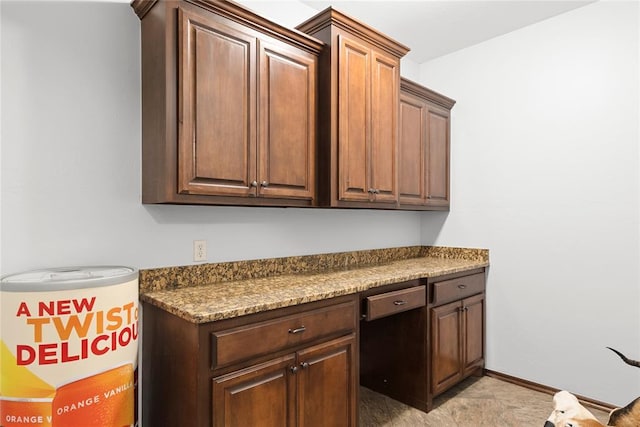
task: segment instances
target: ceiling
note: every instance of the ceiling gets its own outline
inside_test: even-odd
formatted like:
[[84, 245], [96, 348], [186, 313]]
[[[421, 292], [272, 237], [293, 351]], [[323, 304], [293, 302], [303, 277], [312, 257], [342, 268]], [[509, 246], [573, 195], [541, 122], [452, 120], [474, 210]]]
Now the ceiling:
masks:
[[[294, 21], [278, 23], [294, 26], [313, 15], [312, 10], [320, 11], [331, 6], [381, 31], [411, 49], [406, 58], [418, 64], [443, 55], [471, 46], [529, 25], [586, 5], [598, 0], [397, 0], [234, 0], [274, 20], [271, 15], [282, 16], [281, 10], [275, 13], [275, 9], [286, 8]], [[128, 3], [132, 0], [70, 0], [74, 1], [87, 1]]]
[[379, 30], [412, 49], [407, 58], [419, 64], [428, 60], [474, 45], [492, 38], [583, 6], [594, 1], [531, 0], [527, 1], [509, 0], [488, 1], [480, 0], [463, 1], [455, 0], [373, 1], [351, 0], [330, 1], [300, 0], [305, 4], [319, 11], [331, 6]]

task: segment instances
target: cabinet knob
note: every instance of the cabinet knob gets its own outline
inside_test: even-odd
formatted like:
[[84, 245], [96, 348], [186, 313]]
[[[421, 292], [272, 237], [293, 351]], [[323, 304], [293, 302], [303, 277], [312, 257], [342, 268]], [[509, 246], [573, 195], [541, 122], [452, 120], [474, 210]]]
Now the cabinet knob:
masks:
[[374, 194], [379, 194], [380, 192], [380, 190], [378, 189], [374, 189]]
[[296, 366], [291, 366], [290, 369], [291, 372], [295, 374], [298, 370], [298, 367]]
[[258, 186], [258, 184], [256, 180], [255, 180], [250, 183], [250, 187], [253, 187], [254, 188]]
[[375, 194], [375, 190], [374, 188], [370, 188], [369, 190], [368, 188], [368, 193], [373, 194]]
[[309, 367], [309, 363], [307, 362], [302, 362], [300, 365], [302, 369], [305, 369]]
[[267, 181], [262, 181], [260, 185], [263, 187], [268, 187], [268, 185], [269, 185]]

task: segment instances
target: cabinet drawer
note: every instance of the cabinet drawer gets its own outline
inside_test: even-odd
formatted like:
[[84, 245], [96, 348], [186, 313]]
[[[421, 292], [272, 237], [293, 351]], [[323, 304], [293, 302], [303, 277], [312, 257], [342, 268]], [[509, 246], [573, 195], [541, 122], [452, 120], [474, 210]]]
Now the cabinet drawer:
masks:
[[281, 350], [324, 337], [354, 331], [356, 326], [356, 306], [354, 302], [347, 302], [297, 314], [226, 330], [212, 333], [212, 365], [213, 369], [276, 352]]
[[485, 277], [484, 273], [481, 273], [433, 283], [433, 291], [432, 304], [438, 305], [457, 300], [462, 299], [468, 296], [483, 292], [485, 289]]
[[424, 306], [426, 303], [426, 288], [423, 284], [422, 286], [413, 287], [371, 296], [366, 298], [366, 315], [365, 319], [368, 321], [391, 315]]

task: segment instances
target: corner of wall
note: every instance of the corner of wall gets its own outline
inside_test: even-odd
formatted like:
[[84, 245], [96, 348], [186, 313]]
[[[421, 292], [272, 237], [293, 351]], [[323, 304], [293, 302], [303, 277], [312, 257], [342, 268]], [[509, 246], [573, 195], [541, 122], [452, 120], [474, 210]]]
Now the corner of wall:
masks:
[[419, 64], [410, 59], [405, 57], [401, 59], [401, 75], [406, 78], [418, 82], [420, 77], [420, 68]]

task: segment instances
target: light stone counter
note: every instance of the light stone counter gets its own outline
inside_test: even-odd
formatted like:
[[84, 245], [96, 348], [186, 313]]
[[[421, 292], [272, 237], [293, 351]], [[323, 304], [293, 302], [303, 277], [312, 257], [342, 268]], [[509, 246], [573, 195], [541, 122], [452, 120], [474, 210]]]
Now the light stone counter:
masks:
[[[167, 274], [181, 267], [141, 272], [141, 300], [165, 310], [193, 323], [202, 323], [231, 318], [254, 313], [356, 293], [380, 286], [414, 279], [440, 276], [489, 266], [488, 249], [474, 249], [426, 247], [411, 247], [409, 251], [403, 252], [407, 259], [393, 259], [377, 264], [351, 265], [346, 268], [321, 271], [305, 271], [293, 274], [282, 274], [265, 277], [245, 278], [208, 284], [168, 286], [163, 289], [143, 291], [148, 282], [157, 281], [163, 271]], [[371, 251], [361, 251], [357, 253], [369, 255]], [[396, 258], [398, 250], [394, 248]], [[324, 257], [335, 257], [331, 254]]]

